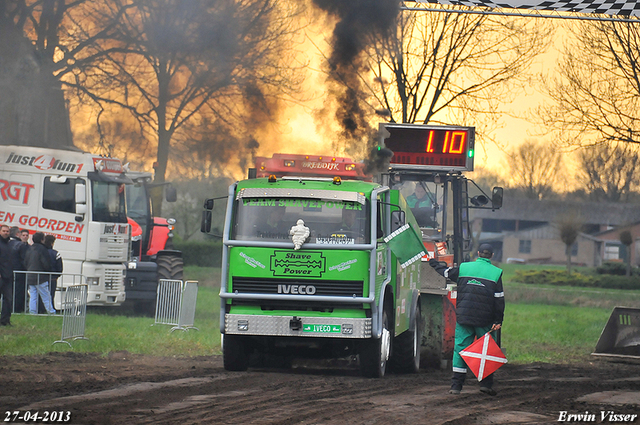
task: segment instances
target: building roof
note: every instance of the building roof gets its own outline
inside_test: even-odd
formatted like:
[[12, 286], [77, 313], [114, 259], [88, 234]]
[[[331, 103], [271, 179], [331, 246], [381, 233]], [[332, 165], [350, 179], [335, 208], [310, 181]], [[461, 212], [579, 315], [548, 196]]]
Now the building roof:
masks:
[[640, 221], [640, 205], [635, 204], [592, 202], [581, 202], [557, 200], [543, 200], [539, 201], [522, 198], [505, 198], [502, 208], [494, 211], [487, 209], [472, 209], [473, 218], [505, 220], [521, 220], [547, 222], [557, 221], [568, 214], [577, 217], [585, 224], [596, 224], [608, 226], [619, 226]]

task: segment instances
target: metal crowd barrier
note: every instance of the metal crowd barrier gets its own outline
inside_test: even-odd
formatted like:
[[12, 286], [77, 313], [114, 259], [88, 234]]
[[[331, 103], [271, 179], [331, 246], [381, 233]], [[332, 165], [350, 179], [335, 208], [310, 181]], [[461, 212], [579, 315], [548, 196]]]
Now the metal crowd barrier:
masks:
[[61, 339], [51, 344], [60, 343], [67, 343], [71, 348], [72, 346], [68, 339], [78, 340], [79, 339], [88, 339], [84, 337], [85, 325], [88, 288], [87, 284], [76, 285], [63, 288], [65, 294], [62, 306], [63, 316], [63, 322], [62, 326]]
[[184, 330], [193, 329], [200, 330], [194, 326], [195, 314], [198, 290], [198, 281], [185, 281], [184, 286], [179, 318], [178, 326], [173, 328], [171, 331], [178, 329]]
[[[56, 310], [61, 309], [56, 307], [55, 298], [56, 294], [60, 294], [59, 305], [62, 305], [65, 287], [84, 284], [86, 279], [82, 274], [64, 273], [40, 272], [14, 271], [13, 290], [12, 314], [25, 313], [29, 313], [29, 294], [27, 280], [27, 276], [37, 276], [42, 275], [46, 276], [49, 283], [49, 288], [53, 305]], [[57, 287], [55, 292], [51, 292], [53, 287], [52, 282], [52, 277], [57, 277]], [[23, 305], [18, 306], [19, 302]]]
[[188, 281], [160, 279], [158, 285], [155, 318], [154, 325], [159, 324], [172, 325], [171, 333], [175, 330], [180, 330], [199, 329], [193, 326], [194, 322], [198, 288], [197, 287], [197, 281]]

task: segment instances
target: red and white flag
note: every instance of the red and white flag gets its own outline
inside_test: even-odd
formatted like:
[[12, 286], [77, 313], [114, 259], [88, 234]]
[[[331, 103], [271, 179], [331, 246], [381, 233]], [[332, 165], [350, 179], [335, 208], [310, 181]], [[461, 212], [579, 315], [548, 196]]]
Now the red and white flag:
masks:
[[461, 356], [472, 371], [477, 377], [479, 381], [494, 372], [504, 364], [507, 363], [507, 359], [490, 334], [486, 333], [485, 335], [460, 352]]

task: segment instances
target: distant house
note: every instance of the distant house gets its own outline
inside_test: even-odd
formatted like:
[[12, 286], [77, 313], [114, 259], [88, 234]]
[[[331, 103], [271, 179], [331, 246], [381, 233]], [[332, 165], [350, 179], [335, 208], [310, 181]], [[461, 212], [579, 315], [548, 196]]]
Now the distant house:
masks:
[[[595, 236], [604, 241], [603, 256], [604, 261], [626, 261], [628, 255], [630, 255], [630, 262], [632, 266], [640, 266], [640, 222], [637, 222], [630, 225], [622, 226], [596, 234]], [[628, 231], [631, 233], [633, 242], [629, 247], [629, 251], [627, 254], [627, 247], [620, 242], [620, 234], [624, 231]]]
[[[570, 202], [558, 200], [539, 201], [522, 198], [511, 198], [505, 197], [502, 209], [494, 211], [483, 209], [474, 209], [471, 214], [473, 231], [480, 241], [493, 243], [497, 261], [505, 261], [509, 258], [560, 264], [566, 262], [565, 247], [560, 239], [557, 229], [557, 223], [565, 218], [573, 219], [582, 224], [583, 232], [579, 236], [573, 249], [575, 253], [572, 257], [572, 262], [591, 266], [600, 264], [603, 259], [613, 255], [605, 250], [613, 251], [614, 240], [620, 239], [611, 235], [611, 243], [605, 243], [601, 235], [605, 235], [612, 229], [626, 226], [630, 223], [640, 223], [640, 207], [634, 204], [582, 202]], [[634, 256], [636, 262], [640, 262], [640, 258]]]
[[[566, 245], [561, 241], [558, 224], [551, 223], [534, 228], [517, 232], [505, 232], [502, 241], [502, 262], [520, 262], [546, 264], [566, 264]], [[570, 251], [572, 264], [593, 267], [601, 264], [603, 255], [603, 241], [597, 238], [584, 233], [579, 233], [577, 238]]]

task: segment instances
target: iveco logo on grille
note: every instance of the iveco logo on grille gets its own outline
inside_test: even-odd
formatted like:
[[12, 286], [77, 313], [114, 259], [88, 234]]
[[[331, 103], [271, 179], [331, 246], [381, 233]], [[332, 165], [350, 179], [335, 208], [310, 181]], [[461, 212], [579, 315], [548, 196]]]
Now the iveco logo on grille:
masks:
[[317, 292], [315, 286], [309, 285], [290, 285], [278, 284], [278, 294], [292, 294], [313, 295]]

